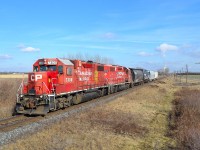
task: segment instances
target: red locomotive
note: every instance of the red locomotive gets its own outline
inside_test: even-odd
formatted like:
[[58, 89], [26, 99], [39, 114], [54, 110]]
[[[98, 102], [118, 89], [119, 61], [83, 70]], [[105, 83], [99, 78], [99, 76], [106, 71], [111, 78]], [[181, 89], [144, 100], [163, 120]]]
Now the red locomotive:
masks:
[[67, 107], [71, 105], [80, 103], [95, 98], [116, 92], [122, 90], [126, 89], [133, 85], [133, 82], [130, 69], [122, 66], [111, 65], [101, 64], [90, 61], [72, 60], [56, 58], [44, 58], [36, 61], [33, 65], [33, 72], [29, 73], [27, 82], [22, 82], [17, 95], [16, 112], [20, 114], [35, 114], [44, 115], [51, 111]]

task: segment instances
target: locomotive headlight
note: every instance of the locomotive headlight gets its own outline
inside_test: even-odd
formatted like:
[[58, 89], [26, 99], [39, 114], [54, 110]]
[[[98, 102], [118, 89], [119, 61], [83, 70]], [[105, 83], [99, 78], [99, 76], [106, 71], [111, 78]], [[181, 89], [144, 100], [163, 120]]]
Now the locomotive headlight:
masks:
[[21, 100], [25, 99], [24, 98], [24, 95], [20, 95], [19, 98]]
[[43, 95], [41, 95], [40, 97], [42, 100], [43, 96]]

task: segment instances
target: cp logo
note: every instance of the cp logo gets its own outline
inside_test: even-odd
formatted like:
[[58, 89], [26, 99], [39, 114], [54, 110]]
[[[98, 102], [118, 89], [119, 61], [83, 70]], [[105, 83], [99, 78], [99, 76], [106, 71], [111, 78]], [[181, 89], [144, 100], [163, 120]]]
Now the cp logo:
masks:
[[38, 79], [42, 79], [42, 75], [41, 74], [37, 74], [37, 75], [32, 74], [31, 77], [31, 81], [37, 81]]

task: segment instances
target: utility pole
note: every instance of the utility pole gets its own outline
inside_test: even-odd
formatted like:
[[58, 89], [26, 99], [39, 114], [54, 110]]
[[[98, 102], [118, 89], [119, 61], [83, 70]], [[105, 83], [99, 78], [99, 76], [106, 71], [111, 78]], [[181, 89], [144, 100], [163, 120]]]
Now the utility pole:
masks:
[[186, 63], [186, 82], [187, 84], [188, 74], [188, 65]]
[[176, 72], [174, 70], [174, 80], [176, 80]]

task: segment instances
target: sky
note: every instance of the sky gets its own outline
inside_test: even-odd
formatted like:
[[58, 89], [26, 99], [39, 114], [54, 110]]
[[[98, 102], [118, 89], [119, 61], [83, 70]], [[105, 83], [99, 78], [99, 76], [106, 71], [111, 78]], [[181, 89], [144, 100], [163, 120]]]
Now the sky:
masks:
[[152, 70], [157, 70], [168, 66], [171, 72], [185, 70], [187, 64], [190, 71], [200, 72], [200, 64], [195, 64], [200, 62], [200, 0], [168, 0], [166, 1], [156, 0], [92, 0], [19, 0], [15, 1], [11, 0], [0, 0], [0, 72], [7, 71], [13, 71], [28, 72], [32, 71], [32, 65], [37, 59], [44, 58], [55, 58], [68, 57], [72, 55], [95, 56], [97, 55], [111, 59], [113, 64], [129, 67], [140, 67]]

